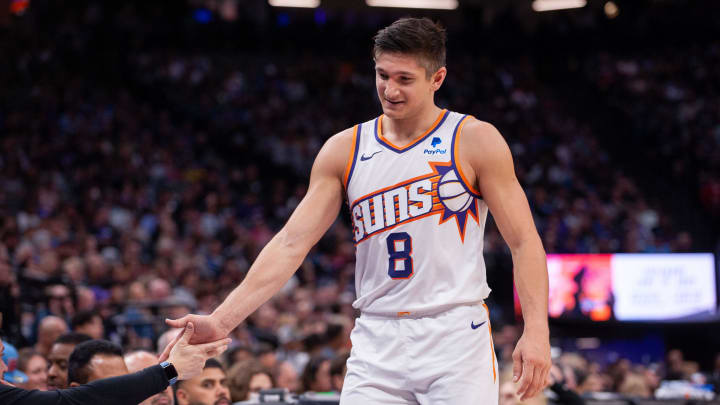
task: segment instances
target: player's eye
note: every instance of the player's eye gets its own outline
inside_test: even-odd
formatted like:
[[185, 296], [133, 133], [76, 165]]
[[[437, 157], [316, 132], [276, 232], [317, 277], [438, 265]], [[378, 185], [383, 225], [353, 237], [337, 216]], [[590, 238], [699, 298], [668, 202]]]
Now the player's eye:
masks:
[[379, 73], [379, 75], [381, 79], [386, 80], [388, 79], [388, 75], [387, 74]]

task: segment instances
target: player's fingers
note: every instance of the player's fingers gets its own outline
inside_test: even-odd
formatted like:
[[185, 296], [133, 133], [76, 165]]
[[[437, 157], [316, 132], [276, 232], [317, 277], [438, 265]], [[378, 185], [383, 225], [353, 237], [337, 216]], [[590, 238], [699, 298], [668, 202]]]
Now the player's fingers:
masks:
[[524, 395], [523, 400], [533, 397], [539, 393], [542, 388], [543, 390], [544, 384], [544, 370], [540, 367], [536, 365], [533, 365], [534, 372], [533, 373], [533, 378], [527, 391]]
[[181, 335], [180, 342], [184, 343], [185, 344], [189, 344], [190, 340], [192, 337], [195, 331], [193, 323], [189, 322], [188, 322], [184, 330]]
[[207, 355], [209, 358], [221, 356], [220, 355], [227, 350], [228, 346], [226, 345], [225, 345], [211, 351], [207, 353]]
[[209, 352], [217, 349], [223, 346], [227, 346], [231, 343], [232, 339], [228, 338], [224, 338], [213, 342], [208, 343], [200, 344], [197, 345], [198, 349], [203, 350], [201, 351]]
[[186, 325], [188, 321], [188, 317], [187, 315], [175, 320], [173, 320], [165, 318], [165, 323], [169, 326], [175, 328], [184, 328]]
[[526, 395], [532, 384], [534, 376], [534, 367], [530, 362], [524, 361], [522, 364], [521, 378], [519, 382], [519, 387], [517, 391], [517, 394], [523, 401], [526, 397]]
[[515, 351], [512, 356], [513, 362], [513, 381], [514, 383], [518, 382], [522, 375], [522, 357], [518, 351]]
[[170, 353], [172, 349], [178, 341], [182, 338], [183, 334], [184, 333], [177, 333], [177, 334], [173, 340], [166, 346], [162, 353], [159, 357], [159, 362], [161, 362], [166, 361], [169, 357]]

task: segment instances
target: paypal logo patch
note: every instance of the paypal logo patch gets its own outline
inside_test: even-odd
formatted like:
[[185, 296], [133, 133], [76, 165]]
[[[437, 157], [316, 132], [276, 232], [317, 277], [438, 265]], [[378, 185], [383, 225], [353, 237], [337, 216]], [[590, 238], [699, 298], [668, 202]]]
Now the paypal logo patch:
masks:
[[441, 155], [446, 153], [448, 149], [441, 149], [437, 148], [438, 145], [442, 143], [442, 139], [438, 137], [433, 137], [431, 141], [431, 149], [424, 149], [423, 153], [425, 154], [432, 155]]

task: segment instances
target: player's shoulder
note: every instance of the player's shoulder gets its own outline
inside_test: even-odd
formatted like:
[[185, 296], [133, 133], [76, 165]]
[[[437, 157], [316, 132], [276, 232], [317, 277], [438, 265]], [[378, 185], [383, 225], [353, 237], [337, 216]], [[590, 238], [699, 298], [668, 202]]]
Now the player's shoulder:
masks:
[[325, 143], [322, 148], [321, 155], [327, 158], [331, 156], [344, 161], [352, 151], [355, 141], [355, 127], [350, 127], [339, 132], [331, 136]]
[[347, 149], [351, 147], [354, 141], [355, 137], [355, 133], [356, 125], [345, 129], [331, 136], [326, 142], [326, 146], [333, 148]]
[[462, 127], [459, 139], [460, 145], [460, 149], [473, 150], [482, 150], [488, 152], [501, 151], [508, 147], [504, 138], [497, 128], [489, 122], [477, 119], [469, 114]]
[[353, 153], [355, 134], [355, 127], [350, 127], [330, 136], [322, 147], [316, 158], [316, 165], [337, 175], [342, 176], [345, 170], [348, 158]]

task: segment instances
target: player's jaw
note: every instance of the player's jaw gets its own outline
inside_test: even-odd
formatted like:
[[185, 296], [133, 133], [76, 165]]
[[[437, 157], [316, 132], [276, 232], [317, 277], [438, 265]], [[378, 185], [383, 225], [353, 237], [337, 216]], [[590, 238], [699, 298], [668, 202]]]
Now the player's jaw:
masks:
[[231, 405], [231, 404], [230, 400], [226, 397], [222, 396], [224, 397], [222, 397], [216, 401], [215, 401], [214, 405]]

